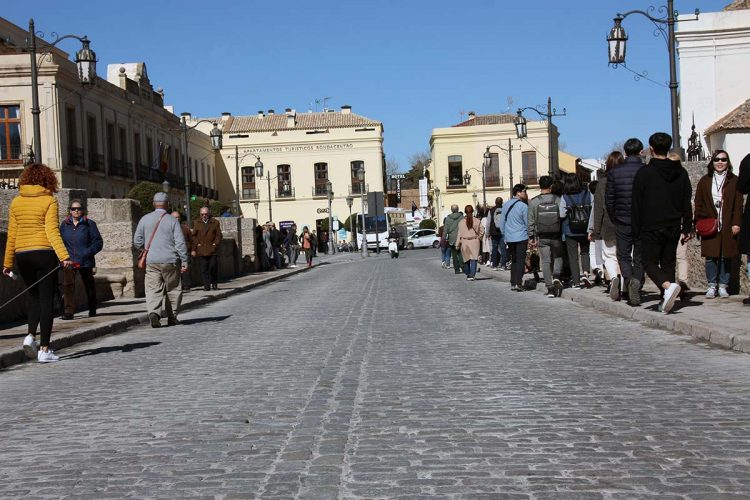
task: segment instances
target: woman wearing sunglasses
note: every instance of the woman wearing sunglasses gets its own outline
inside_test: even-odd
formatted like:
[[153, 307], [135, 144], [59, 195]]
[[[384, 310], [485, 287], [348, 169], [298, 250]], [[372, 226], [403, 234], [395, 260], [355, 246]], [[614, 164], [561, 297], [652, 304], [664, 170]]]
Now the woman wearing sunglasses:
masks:
[[732, 172], [732, 167], [727, 151], [717, 150], [713, 154], [707, 166], [707, 174], [702, 177], [698, 183], [695, 194], [695, 217], [699, 228], [705, 226], [709, 228], [701, 236], [701, 253], [705, 260], [706, 277], [708, 284], [706, 298], [712, 299], [716, 297], [725, 298], [729, 297], [728, 286], [730, 279], [730, 260], [738, 255], [738, 237], [742, 215], [742, 195], [737, 191], [738, 179]]
[[80, 274], [86, 293], [88, 304], [89, 317], [96, 316], [96, 291], [94, 278], [95, 256], [103, 247], [103, 240], [94, 221], [86, 217], [83, 205], [80, 199], [72, 199], [69, 205], [69, 214], [60, 225], [60, 231], [63, 241], [72, 261], [74, 262], [74, 267], [63, 269], [63, 292], [64, 312], [62, 316], [63, 321], [73, 319], [75, 311], [75, 288], [76, 274]]

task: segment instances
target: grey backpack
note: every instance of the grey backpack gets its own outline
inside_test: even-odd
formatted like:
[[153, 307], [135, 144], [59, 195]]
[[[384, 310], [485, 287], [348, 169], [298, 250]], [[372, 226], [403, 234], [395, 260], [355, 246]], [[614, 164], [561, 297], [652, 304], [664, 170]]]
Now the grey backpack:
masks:
[[536, 231], [537, 235], [556, 235], [561, 233], [561, 221], [559, 213], [559, 198], [555, 195], [553, 198], [544, 200], [536, 207]]

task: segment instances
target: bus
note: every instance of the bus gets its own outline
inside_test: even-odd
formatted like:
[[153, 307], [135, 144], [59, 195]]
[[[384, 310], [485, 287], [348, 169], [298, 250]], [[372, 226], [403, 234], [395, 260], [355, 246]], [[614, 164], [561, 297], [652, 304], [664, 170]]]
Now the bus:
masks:
[[[365, 216], [365, 227], [367, 235], [367, 247], [374, 250], [378, 241], [381, 249], [388, 249], [389, 238], [396, 238], [399, 249], [405, 248], [408, 237], [408, 227], [407, 229], [405, 210], [396, 208], [385, 207], [385, 213], [377, 217], [373, 216]], [[361, 220], [361, 215], [358, 221], [357, 236], [357, 242], [360, 249], [362, 244]]]

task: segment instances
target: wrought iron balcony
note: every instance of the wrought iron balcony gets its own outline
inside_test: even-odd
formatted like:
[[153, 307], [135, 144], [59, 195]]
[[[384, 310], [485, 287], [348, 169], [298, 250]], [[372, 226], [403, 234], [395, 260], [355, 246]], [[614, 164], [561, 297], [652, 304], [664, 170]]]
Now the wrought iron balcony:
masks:
[[466, 189], [466, 185], [464, 181], [463, 177], [452, 177], [446, 176], [446, 188], [449, 190], [457, 190]]
[[283, 191], [275, 190], [275, 198], [278, 199], [294, 199], [295, 197], [295, 188], [292, 187], [286, 191]]

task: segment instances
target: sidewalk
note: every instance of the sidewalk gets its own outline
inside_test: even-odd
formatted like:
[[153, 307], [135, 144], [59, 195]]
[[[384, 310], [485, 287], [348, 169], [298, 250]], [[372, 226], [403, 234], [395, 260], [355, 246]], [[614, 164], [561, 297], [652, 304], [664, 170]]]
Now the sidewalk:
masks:
[[[51, 343], [51, 348], [55, 351], [102, 336], [123, 331], [130, 327], [148, 323], [144, 298], [121, 298], [100, 303], [97, 310], [97, 316], [89, 319], [86, 312], [76, 313], [74, 320], [66, 321], [55, 318]], [[241, 293], [263, 285], [277, 281], [289, 276], [307, 271], [332, 260], [337, 256], [323, 256], [314, 260], [313, 268], [307, 268], [303, 261], [299, 268], [250, 274], [219, 284], [219, 289], [215, 291], [204, 291], [202, 287], [194, 288], [188, 293], [184, 293], [180, 311], [185, 311]], [[0, 330], [0, 370], [27, 361], [21, 345], [27, 333], [27, 326], [25, 322], [19, 322]]]
[[[703, 290], [692, 290], [688, 293], [689, 299], [684, 301], [677, 300], [670, 315], [662, 313], [657, 310], [661, 298], [657, 287], [648, 279], [643, 289], [641, 306], [637, 307], [629, 306], [626, 301], [613, 302], [606, 293], [606, 287], [595, 287], [588, 289], [564, 289], [562, 298], [607, 313], [613, 314], [640, 322], [647, 326], [665, 329], [677, 333], [691, 336], [695, 341], [707, 343], [713, 346], [750, 354], [750, 307], [741, 304], [744, 296], [736, 295], [726, 299], [705, 299]], [[478, 279], [495, 279], [510, 283], [509, 271], [493, 271], [487, 266], [482, 266]], [[546, 293], [546, 288], [542, 282], [537, 285], [536, 291], [523, 293]], [[534, 278], [529, 274], [525, 274], [524, 279]], [[437, 258], [435, 266], [440, 266]]]

